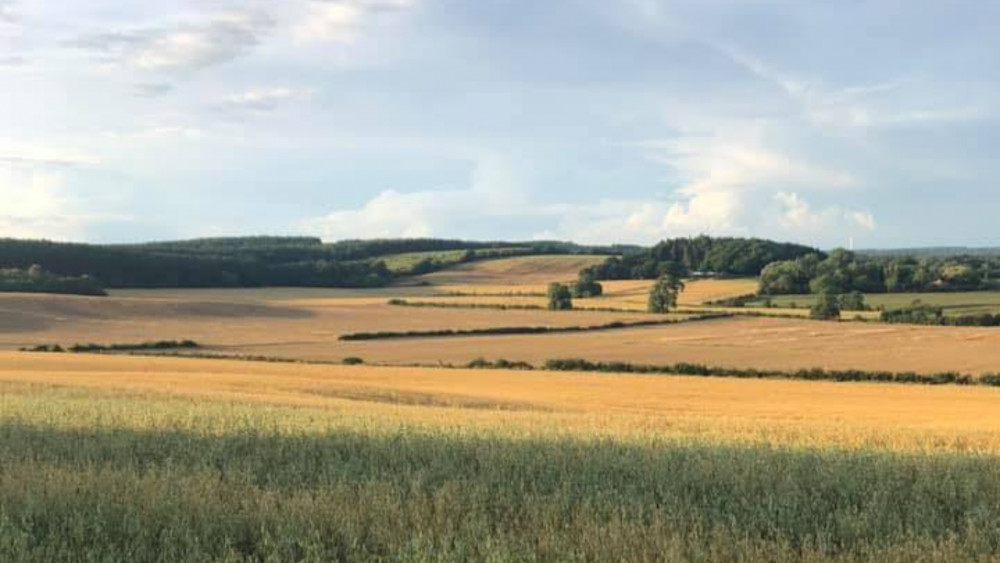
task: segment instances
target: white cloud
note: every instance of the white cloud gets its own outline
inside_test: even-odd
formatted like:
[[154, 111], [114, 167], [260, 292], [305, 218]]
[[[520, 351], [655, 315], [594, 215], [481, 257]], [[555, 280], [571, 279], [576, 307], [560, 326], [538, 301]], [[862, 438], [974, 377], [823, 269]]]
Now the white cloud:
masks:
[[174, 85], [167, 83], [158, 82], [156, 83], [143, 83], [135, 85], [134, 89], [137, 96], [144, 98], [154, 98], [166, 95], [174, 90]]
[[[468, 236], [477, 229], [500, 233], [514, 224], [518, 233], [532, 233], [532, 238], [567, 239], [587, 243], [637, 242], [647, 243], [670, 237], [707, 233], [715, 235], [743, 235], [763, 232], [795, 231], [810, 235], [825, 234], [846, 222], [870, 230], [874, 228], [874, 219], [864, 211], [836, 209], [813, 211], [796, 193], [772, 192], [743, 184], [742, 180], [758, 177], [734, 174], [731, 169], [713, 176], [710, 169], [693, 168], [689, 171], [703, 173], [675, 194], [675, 200], [607, 198], [594, 202], [539, 202], [524, 190], [525, 183], [516, 170], [502, 159], [485, 159], [477, 165], [472, 175], [470, 188], [458, 190], [425, 190], [404, 193], [396, 190], [384, 190], [357, 209], [337, 210], [325, 216], [306, 220], [299, 224], [300, 229], [328, 240], [373, 237]], [[784, 180], [826, 178], [838, 183], [844, 179], [841, 175], [799, 165], [792, 166], [778, 157], [761, 158], [744, 159], [757, 164], [749, 168], [798, 172], [802, 177], [786, 176]], [[777, 209], [769, 202], [775, 196], [781, 204]], [[770, 172], [761, 177], [778, 178], [780, 174]]]
[[872, 214], [866, 211], [845, 209], [841, 207], [830, 207], [818, 210], [814, 210], [806, 200], [796, 193], [786, 192], [775, 193], [775, 198], [782, 210], [779, 220], [783, 227], [800, 232], [828, 231], [834, 229], [861, 229], [867, 231], [875, 230], [875, 220]]
[[823, 167], [765, 146], [762, 127], [742, 127], [734, 123], [721, 127], [726, 133], [681, 136], [673, 139], [643, 141], [632, 145], [643, 151], [647, 158], [664, 165], [675, 172], [683, 184], [674, 193], [675, 202], [659, 215], [648, 206], [630, 220], [630, 224], [638, 226], [645, 232], [696, 234], [740, 233], [749, 229], [755, 202], [761, 201], [761, 192], [768, 194], [777, 189], [840, 189], [857, 185], [857, 180], [849, 173]]
[[0, 0], [0, 26], [5, 25], [11, 25], [15, 24], [19, 21], [19, 17], [14, 7], [14, 0]]
[[11, 165], [15, 164], [53, 166], [91, 166], [99, 164], [100, 160], [96, 157], [82, 152], [45, 146], [39, 146], [17, 142], [0, 138], [0, 165], [6, 164]]
[[258, 88], [225, 97], [219, 105], [222, 110], [238, 112], [265, 113], [278, 109], [282, 104], [292, 101], [308, 99], [312, 96], [313, 91], [308, 89], [298, 89], [286, 87], [274, 87], [270, 88]]
[[415, 0], [342, 0], [328, 1], [314, 0], [309, 2], [303, 15], [292, 31], [294, 39], [299, 42], [327, 42], [351, 44], [357, 40], [363, 29], [372, 19], [405, 10], [415, 5]]
[[0, 211], [0, 237], [33, 238], [78, 239], [82, 236], [86, 221], [74, 214], [70, 203], [64, 195], [64, 177], [58, 172], [41, 170], [36, 167], [10, 166], [0, 165], [0, 199], [4, 204]]
[[142, 27], [86, 35], [73, 40], [70, 45], [88, 52], [104, 63], [125, 64], [146, 70], [172, 72], [190, 71], [225, 63], [244, 56], [259, 45], [275, 26], [274, 19], [259, 13], [248, 13], [235, 12], [185, 18], [158, 26]]

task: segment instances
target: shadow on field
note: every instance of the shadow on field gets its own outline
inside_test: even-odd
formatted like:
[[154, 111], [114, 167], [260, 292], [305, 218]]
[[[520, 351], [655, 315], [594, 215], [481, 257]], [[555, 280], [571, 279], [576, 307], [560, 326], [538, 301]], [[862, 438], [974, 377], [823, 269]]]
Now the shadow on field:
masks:
[[63, 430], [8, 424], [0, 428], [0, 557], [11, 561], [34, 557], [149, 560], [221, 558], [343, 560], [428, 557], [451, 559], [561, 559], [567, 552], [589, 560], [734, 559], [798, 560], [805, 556], [843, 556], [853, 559], [917, 558], [976, 559], [997, 553], [1000, 545], [1000, 467], [995, 458], [811, 451], [687, 444], [632, 445], [611, 441], [515, 439], [477, 435], [435, 435], [425, 431], [369, 432], [340, 430], [308, 435], [271, 436], [254, 427], [232, 428], [224, 436], [199, 436], [185, 431]]
[[551, 412], [552, 409], [525, 401], [505, 401], [487, 398], [455, 394], [413, 392], [409, 391], [366, 389], [309, 389], [304, 392], [324, 397], [341, 399], [353, 401], [412, 406], [471, 409], [476, 410], [526, 411]]

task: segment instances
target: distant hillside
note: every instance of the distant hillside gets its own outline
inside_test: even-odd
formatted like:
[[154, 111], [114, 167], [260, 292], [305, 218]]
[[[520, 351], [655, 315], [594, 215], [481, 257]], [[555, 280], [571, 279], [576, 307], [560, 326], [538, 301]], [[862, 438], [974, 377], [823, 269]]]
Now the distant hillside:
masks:
[[[329, 243], [310, 237], [261, 237], [212, 238], [132, 244], [98, 245], [30, 240], [0, 239], [0, 269], [27, 270], [35, 266], [56, 276], [71, 277], [89, 276], [99, 287], [114, 288], [295, 286], [300, 287], [372, 287], [384, 285], [397, 276], [424, 273], [460, 262], [494, 257], [533, 254], [609, 254], [621, 251], [611, 247], [591, 247], [556, 241], [508, 242], [480, 242], [442, 239], [398, 239], [352, 240]], [[433, 255], [406, 257], [412, 253], [438, 253], [450, 251], [463, 251], [444, 260], [436, 260]], [[386, 266], [386, 260], [406, 266], [395, 271]]]

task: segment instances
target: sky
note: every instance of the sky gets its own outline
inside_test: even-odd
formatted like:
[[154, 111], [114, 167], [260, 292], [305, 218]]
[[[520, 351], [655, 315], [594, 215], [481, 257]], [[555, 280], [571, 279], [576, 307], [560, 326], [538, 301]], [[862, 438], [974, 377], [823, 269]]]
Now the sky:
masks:
[[663, 238], [703, 234], [764, 237], [830, 247], [978, 246], [999, 245], [1000, 171], [1000, 3], [977, 0], [359, 0], [0, 0], [0, 236], [114, 242], [257, 234], [315, 235], [327, 240], [376, 237], [438, 237], [499, 240], [556, 239], [598, 244], [655, 242]]

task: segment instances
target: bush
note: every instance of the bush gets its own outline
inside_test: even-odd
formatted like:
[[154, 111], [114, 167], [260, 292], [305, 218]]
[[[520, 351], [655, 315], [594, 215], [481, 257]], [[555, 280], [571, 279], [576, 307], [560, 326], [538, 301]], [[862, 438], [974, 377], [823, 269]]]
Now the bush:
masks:
[[817, 297], [817, 301], [810, 309], [810, 318], [818, 320], [832, 320], [840, 318], [840, 303], [838, 297], [832, 293], [822, 293]]
[[350, 357], [346, 357], [342, 360], [342, 364], [347, 365], [360, 365], [364, 363], [364, 361], [361, 357], [351, 356]]
[[548, 309], [553, 310], [568, 310], [572, 309], [572, 294], [567, 286], [558, 282], [554, 282], [549, 284], [547, 292], [548, 304]]

